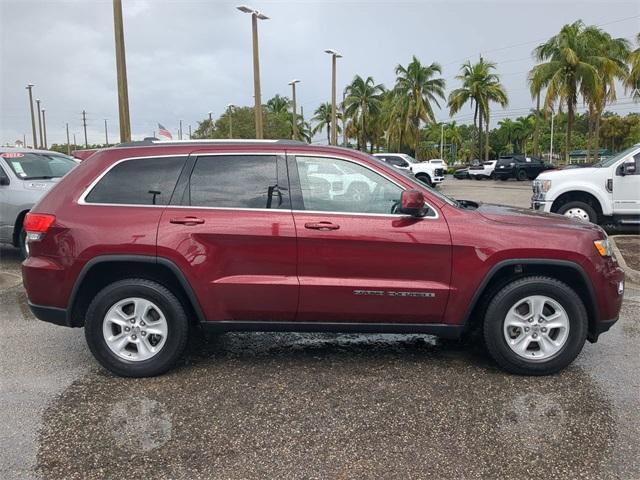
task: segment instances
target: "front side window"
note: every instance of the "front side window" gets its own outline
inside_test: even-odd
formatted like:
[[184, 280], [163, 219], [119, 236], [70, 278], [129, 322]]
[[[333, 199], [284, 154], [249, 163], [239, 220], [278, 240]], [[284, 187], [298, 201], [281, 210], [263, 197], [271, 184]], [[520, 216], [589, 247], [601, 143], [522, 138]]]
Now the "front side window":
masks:
[[131, 205], [167, 205], [170, 199], [185, 161], [187, 157], [169, 157], [167, 158], [148, 158], [127, 160], [116, 165], [105, 174], [85, 198], [86, 203], [126, 204]]
[[[304, 210], [331, 212], [372, 214], [396, 214], [403, 189], [379, 174], [359, 164], [345, 160], [330, 158], [298, 156], [296, 161], [300, 182]], [[327, 170], [327, 166], [332, 166], [335, 173], [321, 173]]]
[[289, 208], [286, 192], [286, 188], [278, 185], [277, 159], [275, 155], [223, 155], [198, 158], [190, 179], [190, 206], [229, 208], [270, 209]]

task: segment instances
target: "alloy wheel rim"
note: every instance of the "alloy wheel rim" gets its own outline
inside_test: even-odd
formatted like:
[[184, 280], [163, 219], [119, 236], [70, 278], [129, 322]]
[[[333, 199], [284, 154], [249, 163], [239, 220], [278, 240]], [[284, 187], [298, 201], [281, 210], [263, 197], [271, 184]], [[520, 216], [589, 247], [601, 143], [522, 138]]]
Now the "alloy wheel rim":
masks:
[[532, 361], [539, 361], [546, 360], [558, 354], [566, 344], [569, 334], [570, 325], [568, 316], [564, 308], [555, 300], [547, 296], [539, 295], [532, 295], [519, 300], [510, 308], [505, 318], [503, 326], [503, 332], [505, 340], [510, 349], [520, 357]]
[[576, 218], [585, 221], [589, 221], [590, 219], [588, 214], [584, 209], [580, 208], [571, 208], [565, 212], [565, 216], [572, 218]]
[[137, 362], [145, 361], [157, 355], [164, 346], [168, 335], [168, 326], [165, 315], [159, 307], [151, 301], [140, 297], [131, 297], [119, 301], [112, 306], [105, 315], [103, 322], [103, 336], [106, 344], [111, 351], [120, 358], [130, 361]]

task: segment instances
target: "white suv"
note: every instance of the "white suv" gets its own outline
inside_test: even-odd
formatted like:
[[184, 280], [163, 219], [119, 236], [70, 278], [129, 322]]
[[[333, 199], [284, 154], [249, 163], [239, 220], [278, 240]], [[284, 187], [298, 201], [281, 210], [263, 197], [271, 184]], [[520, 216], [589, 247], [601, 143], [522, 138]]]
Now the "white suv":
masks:
[[432, 164], [428, 162], [419, 162], [409, 155], [401, 153], [377, 153], [373, 156], [399, 169], [411, 171], [417, 178], [430, 186], [434, 186], [443, 182], [446, 171], [445, 167], [441, 165]]
[[495, 177], [494, 171], [495, 171], [497, 160], [492, 160], [483, 162], [479, 165], [469, 167], [468, 173], [470, 177], [474, 179], [479, 180], [483, 178], [489, 178], [494, 179]]
[[548, 171], [540, 174], [533, 182], [532, 209], [557, 213], [594, 223], [605, 224], [640, 225], [640, 143], [632, 147], [611, 158], [603, 160], [590, 167], [574, 169]]

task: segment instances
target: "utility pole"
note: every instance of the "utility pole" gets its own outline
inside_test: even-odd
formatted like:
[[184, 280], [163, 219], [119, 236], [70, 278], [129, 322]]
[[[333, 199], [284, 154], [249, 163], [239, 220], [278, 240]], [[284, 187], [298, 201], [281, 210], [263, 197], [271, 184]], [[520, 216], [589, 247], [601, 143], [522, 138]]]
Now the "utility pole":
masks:
[[191, 125], [188, 125], [189, 135], [189, 140], [193, 139], [192, 138], [192, 132]]
[[66, 124], [66, 128], [67, 146], [67, 154], [70, 155], [71, 155], [71, 151], [69, 133], [69, 126], [67, 122]]
[[345, 109], [346, 91], [344, 90], [343, 90], [343, 96], [341, 112], [342, 113], [343, 141], [343, 147], [347, 147], [346, 134], [346, 123], [345, 125], [346, 120]]
[[440, 159], [443, 159], [443, 155], [444, 139], [444, 123], [441, 123], [441, 132], [440, 151]]
[[82, 112], [82, 117], [84, 132], [85, 148], [88, 148], [87, 129], [86, 118], [86, 112], [84, 109]]
[[120, 134], [120, 143], [131, 142], [131, 131], [129, 109], [128, 90], [126, 66], [126, 61], [123, 26], [122, 4], [122, 0], [113, 0], [114, 23], [116, 61], [118, 96]]
[[179, 140], [182, 140], [182, 135], [183, 131], [182, 126], [182, 120], [179, 120]]
[[213, 136], [213, 127], [212, 112], [210, 111], [208, 112], [209, 122], [209, 138], [212, 138]]
[[327, 49], [324, 51], [332, 56], [332, 119], [331, 124], [330, 145], [337, 145], [337, 122], [336, 99], [336, 67], [337, 59], [343, 56], [333, 49]]
[[26, 134], [23, 134], [23, 147], [26, 148], [27, 148], [26, 139]]
[[550, 146], [550, 156], [549, 160], [552, 165], [553, 163], [553, 146], [554, 126], [554, 112], [552, 107], [551, 112], [551, 125]]
[[42, 112], [43, 134], [44, 142], [44, 149], [47, 149], [48, 147], [47, 137], [46, 124], [45, 110], [43, 107]]
[[104, 119], [105, 137], [105, 141], [106, 147], [109, 147], [108, 128], [107, 125], [107, 119]]
[[243, 5], [236, 8], [241, 11], [241, 12], [251, 14], [252, 18], [252, 32], [253, 54], [254, 89], [255, 108], [254, 109], [255, 117], [256, 139], [263, 139], [263, 126], [260, 81], [259, 60], [258, 33], [257, 24], [258, 20], [268, 20], [269, 17], [252, 8]]
[[74, 148], [77, 144], [76, 139], [76, 135], [74, 132], [73, 137], [73, 142]]
[[288, 83], [292, 86], [292, 131], [294, 140], [298, 140], [299, 138], [298, 134], [297, 117], [296, 94], [296, 84], [300, 82], [297, 78]]
[[39, 144], [34, 148], [42, 148], [43, 144], [42, 120], [41, 111], [41, 106], [40, 108], [41, 101], [40, 99], [36, 99], [36, 100], [38, 119], [39, 142]]
[[[32, 129], [33, 139], [33, 149], [37, 148], [37, 138], [35, 122], [34, 108], [33, 106], [32, 89], [35, 84], [29, 84], [25, 87], [28, 91], [30, 109]], [[26, 148], [26, 143], [25, 146]]]

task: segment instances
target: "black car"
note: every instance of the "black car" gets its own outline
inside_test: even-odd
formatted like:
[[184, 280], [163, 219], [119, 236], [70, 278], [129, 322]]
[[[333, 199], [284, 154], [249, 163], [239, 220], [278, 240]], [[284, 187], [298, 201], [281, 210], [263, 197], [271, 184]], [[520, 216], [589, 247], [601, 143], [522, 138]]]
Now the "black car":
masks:
[[540, 173], [548, 168], [539, 157], [519, 155], [509, 155], [500, 157], [496, 165], [494, 172], [496, 178], [504, 181], [510, 178], [514, 178], [519, 181], [523, 181], [528, 179], [532, 180], [536, 178]]
[[454, 178], [459, 179], [469, 179], [470, 177], [468, 171], [469, 173], [469, 167], [464, 167], [466, 168], [461, 168], [456, 170], [453, 174]]

